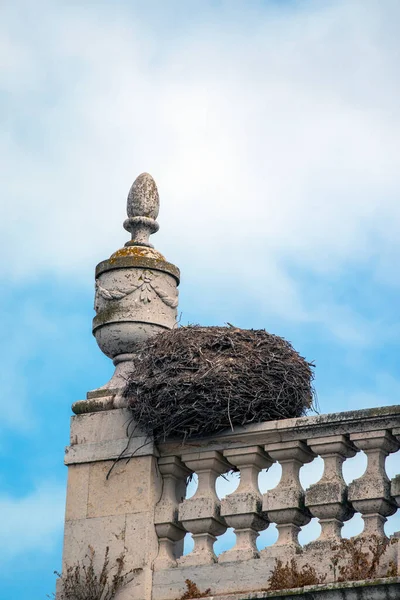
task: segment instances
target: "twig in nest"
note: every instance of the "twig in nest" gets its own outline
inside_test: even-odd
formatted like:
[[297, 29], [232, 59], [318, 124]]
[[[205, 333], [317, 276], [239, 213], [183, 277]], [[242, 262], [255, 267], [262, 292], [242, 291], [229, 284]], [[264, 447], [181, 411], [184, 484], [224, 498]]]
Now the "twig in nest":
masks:
[[232, 327], [211, 327], [189, 326], [164, 332], [142, 343], [133, 357], [131, 374], [124, 392], [134, 421], [146, 433], [153, 434], [156, 442], [171, 437], [184, 439], [195, 436], [212, 434], [222, 430], [251, 423], [302, 416], [312, 405], [314, 397], [313, 380], [313, 364], [301, 357], [286, 340], [262, 330], [243, 330]]

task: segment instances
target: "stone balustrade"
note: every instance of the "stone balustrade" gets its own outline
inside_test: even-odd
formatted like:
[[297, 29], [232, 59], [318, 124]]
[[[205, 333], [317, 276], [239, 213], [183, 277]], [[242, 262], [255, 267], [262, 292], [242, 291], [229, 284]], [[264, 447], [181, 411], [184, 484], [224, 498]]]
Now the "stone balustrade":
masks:
[[[361, 536], [385, 537], [384, 524], [400, 505], [400, 488], [399, 477], [389, 480], [385, 468], [386, 457], [400, 448], [400, 406], [381, 408], [269, 422], [249, 426], [210, 437], [180, 442], [168, 442], [160, 445], [159, 467], [164, 479], [164, 493], [156, 511], [156, 530], [160, 540], [160, 552], [155, 564], [153, 595], [154, 600], [170, 600], [180, 596], [185, 579], [195, 580], [200, 589], [212, 587], [213, 594], [234, 593], [241, 591], [258, 591], [266, 588], [268, 579], [277, 559], [287, 561], [294, 557], [300, 567], [307, 563], [329, 582], [334, 582], [336, 575], [331, 561], [340, 540], [343, 523], [359, 512], [365, 524]], [[361, 451], [365, 452], [368, 461], [365, 473], [347, 486], [342, 473], [343, 463]], [[314, 460], [318, 455], [325, 462], [321, 480], [304, 490], [300, 482], [299, 473], [302, 466]], [[240, 472], [240, 484], [234, 492], [219, 501], [215, 488], [216, 477], [234, 470]], [[282, 466], [282, 477], [275, 488], [261, 494], [258, 484], [258, 475], [262, 469], [268, 469], [276, 461]], [[314, 517], [319, 520], [321, 531], [319, 538], [303, 547], [298, 543], [299, 530]], [[216, 556], [213, 547], [216, 537], [225, 532], [228, 527], [234, 528], [236, 543], [234, 547]], [[271, 524], [275, 522], [279, 536], [274, 544], [260, 551], [256, 547], [257, 535]], [[198, 489], [191, 498], [182, 499], [182, 482], [189, 472], [198, 475]], [[185, 530], [194, 537], [194, 550], [182, 557], [182, 540]], [[388, 557], [384, 564], [399, 561], [399, 543], [388, 545]]]
[[[89, 547], [96, 571], [102, 572], [104, 557], [114, 566], [124, 564], [132, 577], [118, 593], [115, 600], [167, 600], [204, 596], [203, 592], [227, 600], [269, 597], [269, 577], [279, 561], [314, 570], [311, 584], [336, 585], [336, 589], [307, 589], [303, 596], [310, 600], [399, 600], [400, 594], [400, 551], [400, 532], [395, 533], [389, 546], [383, 525], [400, 507], [400, 474], [390, 481], [385, 470], [386, 458], [400, 448], [400, 406], [388, 407], [253, 424], [208, 437], [156, 444], [147, 431], [141, 431], [132, 421], [132, 413], [123, 394], [139, 342], [177, 326], [179, 269], [170, 263], [150, 244], [149, 236], [158, 230], [159, 197], [155, 181], [145, 172], [136, 179], [128, 193], [125, 227], [132, 239], [96, 267], [94, 335], [101, 350], [114, 361], [115, 371], [109, 382], [87, 394], [87, 399], [74, 403], [70, 442], [65, 458], [68, 474], [62, 573], [76, 572], [74, 567], [85, 564]], [[348, 576], [340, 590], [335, 582], [344, 569], [345, 544], [341, 541], [343, 524], [357, 512], [363, 517], [364, 530], [354, 543], [371, 553], [371, 540], [377, 540], [383, 550], [381, 563], [373, 573], [374, 578], [393, 576], [391, 580], [374, 581], [363, 593], [365, 583], [348, 583], [356, 577]], [[344, 462], [362, 451], [367, 456], [366, 472], [347, 485], [342, 472]], [[301, 468], [319, 456], [324, 462], [324, 470], [320, 480], [304, 490], [300, 479]], [[259, 486], [260, 471], [267, 471], [274, 462], [280, 465], [283, 473], [277, 486], [263, 494]], [[240, 476], [238, 488], [221, 500], [216, 491], [217, 478], [234, 470]], [[314, 518], [318, 520], [322, 529], [318, 538], [302, 547], [298, 532]], [[232, 527], [236, 536], [234, 545], [217, 556], [214, 549], [215, 539]], [[272, 524], [277, 527], [277, 541], [261, 550], [257, 543], [258, 535]], [[187, 493], [187, 480], [195, 473], [199, 487], [191, 498]], [[193, 537], [194, 549], [184, 555], [184, 539], [188, 531]], [[300, 594], [299, 589], [279, 597], [291, 599]], [[60, 579], [57, 598], [63, 598]], [[358, 565], [366, 560], [358, 555]]]

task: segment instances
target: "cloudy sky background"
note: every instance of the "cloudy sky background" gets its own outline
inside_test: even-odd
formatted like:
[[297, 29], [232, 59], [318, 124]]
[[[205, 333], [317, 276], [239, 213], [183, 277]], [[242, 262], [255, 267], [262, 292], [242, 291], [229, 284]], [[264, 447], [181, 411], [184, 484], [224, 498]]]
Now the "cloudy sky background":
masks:
[[[183, 323], [222, 324], [228, 321], [242, 327], [263, 328], [287, 337], [304, 356], [316, 362], [316, 383], [321, 413], [398, 403], [400, 389], [399, 346], [400, 170], [399, 35], [400, 6], [397, 0], [274, 0], [131, 0], [80, 2], [9, 0], [0, 6], [0, 209], [0, 249], [3, 259], [0, 301], [2, 325], [0, 372], [3, 396], [0, 426], [0, 599], [41, 600], [54, 589], [53, 570], [60, 567], [66, 469], [61, 464], [68, 436], [70, 404], [109, 379], [112, 368], [91, 337], [94, 266], [124, 244], [128, 236], [122, 228], [126, 196], [133, 179], [143, 170], [153, 174], [161, 195], [160, 231], [153, 240], [157, 248], [182, 270], [180, 305]], [[362, 472], [362, 455], [345, 467], [348, 480]], [[305, 484], [319, 477], [319, 463], [306, 467]], [[399, 455], [388, 458], [389, 475], [399, 470]], [[399, 517], [389, 518], [387, 532], [399, 529]], [[273, 540], [273, 528], [263, 535], [264, 544]], [[314, 523], [303, 541], [319, 533]], [[263, 488], [277, 482], [277, 470]], [[363, 527], [356, 515], [352, 532]]]

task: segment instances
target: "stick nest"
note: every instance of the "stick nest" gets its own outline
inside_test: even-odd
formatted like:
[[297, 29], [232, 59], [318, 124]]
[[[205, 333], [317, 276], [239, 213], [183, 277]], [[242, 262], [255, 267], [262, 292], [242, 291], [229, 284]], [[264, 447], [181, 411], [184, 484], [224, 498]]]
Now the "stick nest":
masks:
[[163, 440], [169, 437], [180, 438], [211, 434], [226, 429], [251, 423], [302, 416], [312, 404], [314, 396], [313, 381], [313, 364], [308, 362], [296, 352], [288, 341], [263, 330], [244, 330], [233, 327], [212, 327], [188, 326], [164, 332], [140, 344], [133, 360], [133, 368], [124, 391], [133, 419], [141, 429], [154, 435], [155, 440]]

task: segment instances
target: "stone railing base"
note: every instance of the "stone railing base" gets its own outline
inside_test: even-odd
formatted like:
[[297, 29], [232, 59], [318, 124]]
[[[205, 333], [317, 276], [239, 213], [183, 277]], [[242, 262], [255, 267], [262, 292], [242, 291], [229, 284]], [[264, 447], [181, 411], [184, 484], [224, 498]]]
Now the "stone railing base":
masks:
[[[384, 523], [400, 506], [399, 478], [390, 480], [385, 470], [386, 458], [400, 448], [400, 410], [398, 406], [256, 424], [208, 437], [155, 444], [153, 440], [131, 422], [131, 412], [125, 408], [95, 411], [92, 405], [92, 411], [72, 417], [70, 445], [64, 458], [69, 470], [63, 566], [83, 561], [90, 545], [100, 560], [108, 546], [113, 564], [123, 552], [128, 566], [141, 571], [132, 583], [119, 593], [118, 600], [176, 600], [186, 594], [186, 579], [194, 583], [202, 593], [210, 588], [214, 598], [243, 600], [255, 598], [303, 598], [310, 600], [400, 600], [400, 579], [379, 579], [388, 575], [400, 574], [400, 535], [395, 533], [389, 540], [383, 530]], [[325, 581], [319, 585], [278, 592], [266, 592], [278, 560], [288, 569], [310, 567], [316, 572], [311, 581]], [[353, 553], [368, 561], [376, 550], [380, 559], [372, 571], [374, 580], [336, 585], [335, 579], [350, 570]], [[361, 450], [367, 455], [367, 469], [348, 486], [342, 474], [342, 464]], [[319, 481], [304, 490], [299, 477], [300, 469], [318, 455], [324, 462], [324, 473]], [[277, 486], [262, 494], [258, 482], [258, 475], [275, 461], [281, 464], [283, 474]], [[216, 478], [234, 469], [240, 472], [239, 486], [221, 500], [216, 493]], [[356, 510], [364, 520], [365, 530], [350, 542], [343, 542], [340, 529]], [[298, 532], [314, 515], [321, 523], [321, 536], [302, 548], [297, 540]], [[223, 534], [228, 527], [235, 529], [236, 544], [216, 557], [213, 547], [216, 537]], [[257, 534], [275, 522], [279, 535], [275, 543], [259, 551], [256, 542]], [[197, 474], [198, 486], [194, 496], [186, 497], [187, 479], [193, 472]], [[186, 531], [192, 534], [195, 548], [183, 557], [183, 539]], [[85, 402], [109, 401], [107, 396]], [[286, 578], [282, 585], [291, 585]]]
[[214, 596], [208, 598], [215, 600], [257, 600], [278, 598], [281, 600], [293, 600], [297, 599], [308, 600], [400, 600], [400, 577], [374, 580], [372, 581], [366, 580], [362, 581], [313, 586], [309, 586], [289, 590], [253, 592], [251, 593], [247, 592]]

